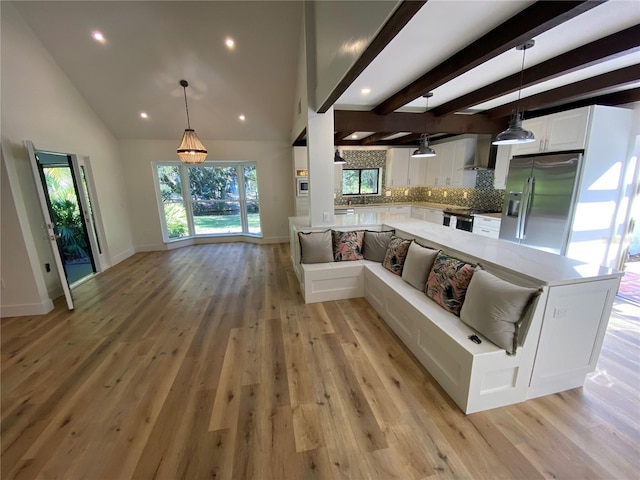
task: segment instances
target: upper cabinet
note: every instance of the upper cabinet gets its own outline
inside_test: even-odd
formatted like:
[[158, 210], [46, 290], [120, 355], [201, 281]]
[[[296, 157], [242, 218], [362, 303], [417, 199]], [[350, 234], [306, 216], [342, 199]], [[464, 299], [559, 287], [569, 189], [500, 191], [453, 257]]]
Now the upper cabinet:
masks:
[[408, 148], [392, 148], [387, 150], [386, 167], [386, 176], [385, 185], [387, 188], [392, 187], [405, 187], [410, 185], [409, 180], [409, 173], [410, 157], [412, 150]]
[[506, 178], [508, 171], [510, 161], [512, 154], [511, 155], [512, 145], [498, 145], [497, 150], [494, 173], [494, 189], [506, 189]]
[[438, 155], [423, 160], [427, 162], [426, 167], [425, 184], [431, 186], [454, 187], [462, 187], [469, 188], [475, 186], [476, 175], [476, 171], [465, 170], [465, 167], [470, 167], [474, 165], [476, 142], [476, 138], [464, 138], [432, 146]]
[[590, 106], [580, 108], [523, 121], [523, 128], [532, 131], [535, 137], [536, 141], [524, 144], [512, 146], [512, 155], [519, 155], [535, 153], [584, 149], [586, 140], [589, 118]]

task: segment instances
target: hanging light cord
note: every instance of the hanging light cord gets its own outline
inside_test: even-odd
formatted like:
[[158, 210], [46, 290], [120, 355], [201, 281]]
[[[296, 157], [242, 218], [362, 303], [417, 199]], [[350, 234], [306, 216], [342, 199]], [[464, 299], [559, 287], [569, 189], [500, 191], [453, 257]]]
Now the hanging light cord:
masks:
[[521, 94], [523, 82], [523, 76], [525, 60], [526, 52], [527, 49], [526, 44], [523, 49], [523, 55], [521, 69], [520, 80], [520, 84], [518, 92], [518, 98], [517, 103], [516, 114], [518, 114], [520, 109], [520, 104]]
[[188, 129], [191, 129], [190, 124], [189, 113], [188, 109], [188, 105], [186, 93], [186, 87], [187, 86], [183, 85], [184, 96], [185, 102], [185, 106], [187, 119], [188, 125]]

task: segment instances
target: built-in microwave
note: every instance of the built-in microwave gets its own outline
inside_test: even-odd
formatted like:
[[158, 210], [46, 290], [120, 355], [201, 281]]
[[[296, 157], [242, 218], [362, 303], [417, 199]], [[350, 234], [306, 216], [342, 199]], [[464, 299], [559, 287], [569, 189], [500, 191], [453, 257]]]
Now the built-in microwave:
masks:
[[308, 196], [309, 192], [309, 183], [308, 178], [309, 177], [306, 176], [302, 177], [296, 177], [296, 188], [297, 196]]

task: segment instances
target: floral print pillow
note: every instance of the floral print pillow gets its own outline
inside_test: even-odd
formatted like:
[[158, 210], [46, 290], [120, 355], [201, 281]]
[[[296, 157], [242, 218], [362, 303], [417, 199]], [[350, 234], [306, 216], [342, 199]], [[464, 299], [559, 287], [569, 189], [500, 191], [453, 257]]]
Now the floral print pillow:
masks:
[[404, 264], [411, 241], [396, 236], [392, 236], [386, 251], [383, 263], [384, 267], [393, 273], [400, 276], [402, 273]]
[[343, 232], [332, 230], [332, 237], [334, 261], [350, 261], [363, 259], [362, 250], [364, 235], [364, 231], [357, 231]]
[[468, 287], [475, 270], [474, 266], [440, 252], [434, 263], [428, 277], [426, 287], [426, 295], [445, 309], [460, 317], [460, 311], [465, 298]]

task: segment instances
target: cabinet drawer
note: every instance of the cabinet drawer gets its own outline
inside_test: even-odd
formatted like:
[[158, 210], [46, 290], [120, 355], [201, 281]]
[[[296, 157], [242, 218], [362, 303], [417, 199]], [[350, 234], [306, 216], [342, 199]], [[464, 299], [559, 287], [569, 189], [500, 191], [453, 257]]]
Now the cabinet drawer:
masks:
[[478, 216], [474, 216], [474, 227], [476, 226], [481, 227], [487, 229], [494, 229], [499, 231], [500, 227], [501, 219]]
[[499, 228], [498, 230], [490, 229], [482, 227], [478, 227], [474, 226], [473, 229], [472, 233], [479, 235], [497, 239], [499, 238]]
[[394, 207], [389, 207], [389, 213], [394, 214], [405, 214], [409, 215], [411, 212], [411, 207], [409, 206], [396, 206]]

